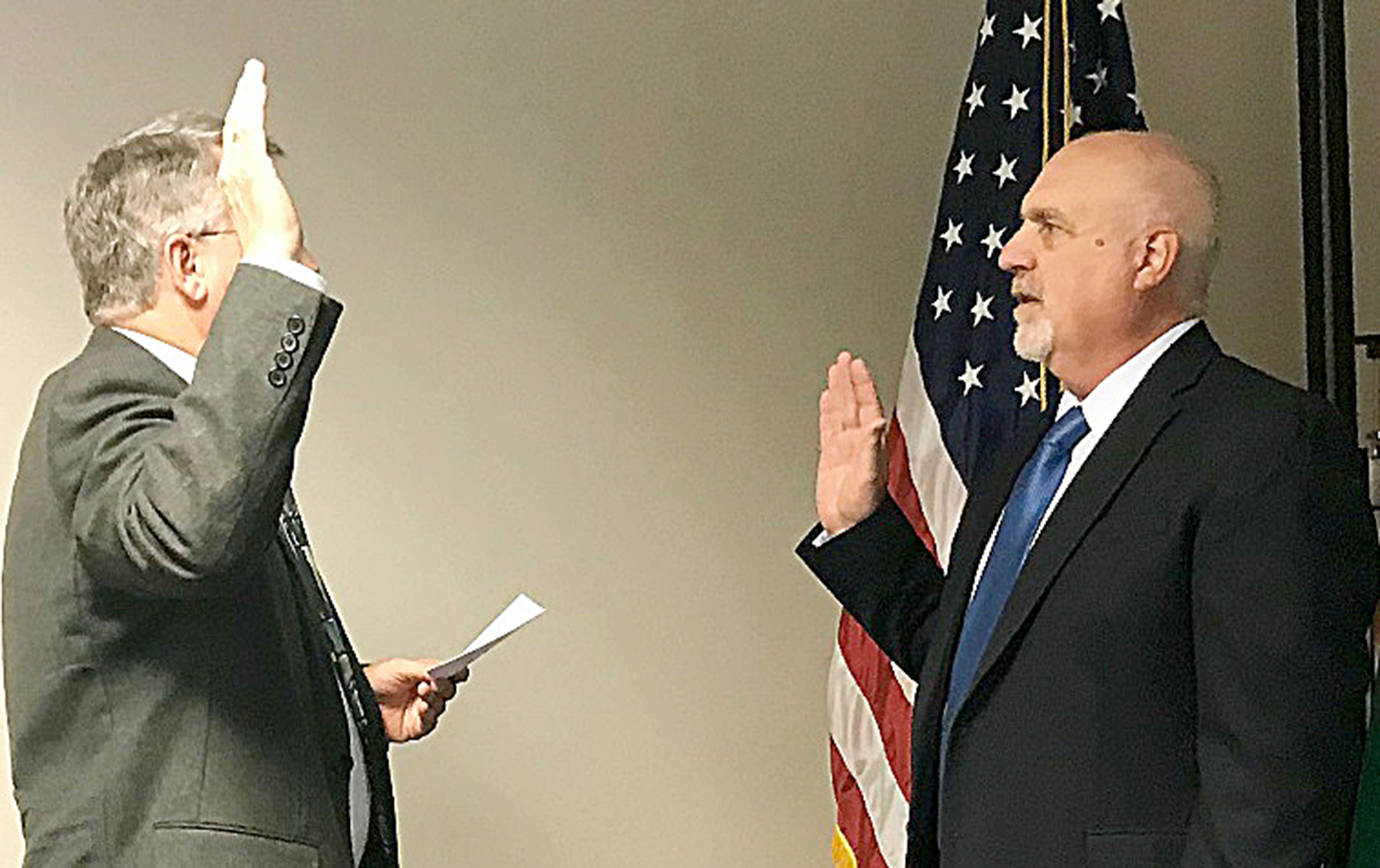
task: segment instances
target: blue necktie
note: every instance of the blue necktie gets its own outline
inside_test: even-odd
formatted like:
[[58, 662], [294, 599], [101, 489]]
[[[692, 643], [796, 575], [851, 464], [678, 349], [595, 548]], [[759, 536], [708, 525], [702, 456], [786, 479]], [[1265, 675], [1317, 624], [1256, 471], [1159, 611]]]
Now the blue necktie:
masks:
[[990, 554], [966, 614], [952, 666], [946, 704], [943, 714], [940, 753], [940, 775], [944, 772], [953, 720], [971, 688], [981, 659], [1018, 577], [1042, 517], [1059, 486], [1068, 466], [1072, 449], [1089, 429], [1080, 408], [1075, 407], [1056, 422], [1045, 435], [1018, 477], [1009, 496]]

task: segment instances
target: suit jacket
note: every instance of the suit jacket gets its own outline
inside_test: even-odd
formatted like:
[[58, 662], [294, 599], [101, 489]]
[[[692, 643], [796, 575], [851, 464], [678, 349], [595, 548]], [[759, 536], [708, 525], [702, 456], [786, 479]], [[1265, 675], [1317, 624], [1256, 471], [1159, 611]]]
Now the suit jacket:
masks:
[[796, 551], [883, 649], [920, 683], [913, 720], [908, 866], [1311, 866], [1340, 864], [1361, 754], [1369, 666], [1365, 637], [1380, 565], [1353, 434], [1331, 406], [1224, 355], [1201, 323], [1185, 334], [1155, 364], [1070, 484], [1033, 545], [953, 727], [944, 782], [937, 780], [939, 726], [954, 652], [980, 557], [1019, 470], [1035, 449], [1042, 429], [1022, 438], [969, 494], [952, 546], [947, 581], [896, 505], [888, 501], [873, 516], [819, 548], [809, 534]]
[[[343, 866], [352, 864], [348, 814], [349, 745], [345, 712], [322, 647], [307, 589], [276, 539], [277, 517], [287, 491], [313, 379], [342, 307], [337, 302], [267, 269], [240, 265], [199, 358], [195, 379], [188, 385], [140, 346], [107, 328], [96, 328], [82, 353], [43, 383], [23, 446], [7, 525], [3, 573], [4, 668], [15, 791], [27, 844], [25, 866]], [[366, 733], [376, 828], [365, 863], [396, 865], [391, 792], [380, 726]]]

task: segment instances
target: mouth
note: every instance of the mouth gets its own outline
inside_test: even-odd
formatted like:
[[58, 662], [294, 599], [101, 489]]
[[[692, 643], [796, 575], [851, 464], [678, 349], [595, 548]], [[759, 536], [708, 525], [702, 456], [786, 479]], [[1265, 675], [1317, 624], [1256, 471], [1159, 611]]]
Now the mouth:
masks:
[[1017, 306], [1029, 303], [1040, 303], [1040, 299], [1032, 294], [1023, 291], [1013, 290], [1013, 294], [1016, 300]]

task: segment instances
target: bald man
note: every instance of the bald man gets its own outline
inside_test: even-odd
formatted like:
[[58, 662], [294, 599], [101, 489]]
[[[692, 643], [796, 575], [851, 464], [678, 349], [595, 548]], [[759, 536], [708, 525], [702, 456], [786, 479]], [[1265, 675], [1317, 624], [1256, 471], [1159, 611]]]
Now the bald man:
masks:
[[820, 401], [819, 521], [797, 553], [888, 654], [922, 685], [915, 704], [908, 866], [1311, 866], [1341, 864], [1361, 751], [1369, 670], [1365, 635], [1380, 563], [1352, 429], [1330, 405], [1223, 354], [1202, 321], [1217, 248], [1217, 182], [1170, 138], [1140, 133], [1103, 133], [1072, 142], [1049, 162], [1022, 203], [1022, 226], [1003, 250], [999, 264], [1013, 275], [1017, 353], [1046, 363], [1065, 389], [1042, 428], [1016, 443], [971, 490], [954, 538], [946, 579], [885, 489], [884, 416], [864, 361], [840, 353]]

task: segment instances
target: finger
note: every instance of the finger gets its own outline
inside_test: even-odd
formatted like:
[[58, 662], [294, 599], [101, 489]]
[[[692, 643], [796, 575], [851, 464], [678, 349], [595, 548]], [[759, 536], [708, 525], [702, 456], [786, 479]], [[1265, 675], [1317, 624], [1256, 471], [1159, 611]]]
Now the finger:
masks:
[[437, 662], [429, 659], [413, 659], [400, 658], [390, 661], [399, 677], [408, 679], [414, 682], [423, 682], [428, 683], [434, 681], [429, 674], [429, 669]]
[[439, 679], [436, 683], [437, 692], [443, 702], [448, 700], [454, 697], [457, 691], [455, 683], [449, 679]]
[[828, 379], [829, 401], [841, 426], [845, 428], [855, 426], [857, 422], [857, 404], [849, 373], [851, 360], [847, 352], [839, 353], [838, 360], [829, 368]]
[[820, 438], [821, 445], [840, 427], [833, 413], [832, 405], [829, 399], [829, 394], [827, 389], [821, 393], [819, 400], [819, 416]]
[[264, 130], [266, 95], [265, 69], [261, 61], [252, 58], [246, 62], [226, 113], [223, 134], [222, 146], [233, 151], [242, 146], [248, 152], [266, 151], [264, 144]]
[[849, 374], [853, 393], [858, 404], [859, 422], [866, 427], [874, 427], [878, 421], [884, 421], [882, 409], [878, 398], [874, 381], [862, 359], [853, 359], [849, 367]]

